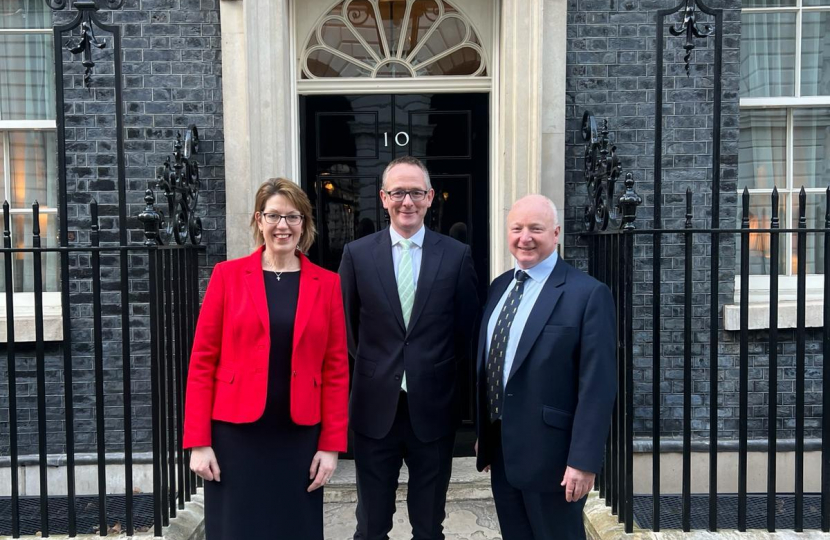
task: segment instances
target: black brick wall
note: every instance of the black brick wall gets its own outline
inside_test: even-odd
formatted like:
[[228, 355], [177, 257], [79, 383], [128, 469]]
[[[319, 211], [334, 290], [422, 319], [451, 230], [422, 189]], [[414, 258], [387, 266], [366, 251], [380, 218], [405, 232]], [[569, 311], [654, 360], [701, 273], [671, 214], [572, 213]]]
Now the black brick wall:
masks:
[[[599, 120], [606, 119], [625, 172], [632, 172], [644, 204], [638, 211], [637, 228], [653, 228], [653, 190], [656, 10], [676, 7], [676, 0], [570, 0], [568, 9], [566, 209], [566, 231], [583, 231], [582, 216], [586, 202], [582, 155], [581, 121], [584, 110], [591, 110]], [[714, 38], [696, 41], [697, 47], [692, 56], [691, 77], [687, 77], [683, 65], [684, 37], [671, 37], [667, 27], [682, 21], [680, 13], [666, 21], [664, 51], [663, 228], [683, 228], [686, 189], [692, 190], [694, 228], [710, 226], [712, 204], [711, 159]], [[682, 427], [684, 254], [682, 235], [663, 236], [661, 288], [661, 433], [668, 438], [679, 436]], [[724, 9], [723, 98], [721, 181], [721, 228], [732, 228], [739, 225], [737, 190], [738, 93], [740, 30], [740, 0], [711, 0], [709, 6]], [[635, 246], [634, 334], [635, 346], [635, 429], [637, 436], [650, 436], [652, 428], [652, 276], [653, 246], [651, 237], [638, 237]], [[707, 439], [709, 426], [709, 355], [708, 336], [710, 241], [708, 235], [695, 235], [693, 250], [693, 398], [692, 427], [695, 437]], [[719, 437], [736, 438], [738, 426], [738, 333], [721, 331], [719, 351]], [[751, 438], [767, 437], [768, 349], [766, 332], [750, 333], [749, 429]], [[794, 437], [795, 336], [793, 331], [779, 332], [779, 438]], [[820, 331], [808, 331], [806, 412], [808, 436], [815, 435], [820, 421]], [[737, 236], [727, 235], [720, 241], [719, 304], [733, 302]], [[566, 237], [568, 258], [587, 268], [586, 243], [575, 234]], [[711, 18], [699, 13], [700, 23], [712, 22]]]
[[[191, 124], [197, 125], [201, 141], [198, 156], [202, 182], [197, 214], [202, 220], [206, 253], [200, 258], [202, 290], [214, 264], [225, 258], [225, 199], [219, 0], [126, 0], [120, 11], [100, 11], [103, 20], [120, 26], [122, 34], [123, 86], [128, 222], [130, 244], [143, 242], [144, 236], [136, 216], [144, 207], [144, 190], [154, 182], [157, 169], [172, 152], [176, 134]], [[102, 244], [118, 245], [118, 211], [113, 46], [111, 36], [96, 28], [97, 37], [107, 40], [107, 48], [93, 52], [96, 63], [90, 90], [84, 87], [81, 61], [64, 52], [67, 175], [70, 244], [89, 245], [89, 204], [94, 198], [99, 204]], [[94, 451], [96, 441], [92, 325], [91, 263], [88, 253], [70, 257], [71, 323], [76, 452]], [[150, 450], [150, 392], [147, 257], [137, 254], [130, 256], [130, 327], [134, 451]], [[102, 288], [106, 437], [108, 451], [123, 451], [123, 390], [122, 386], [120, 269], [117, 255], [102, 256]], [[17, 350], [17, 401], [15, 407], [20, 432], [18, 449], [21, 454], [37, 453], [37, 414], [34, 346], [23, 344]], [[48, 452], [59, 453], [65, 450], [63, 343], [52, 343], [46, 349]], [[9, 425], [8, 375], [4, 349], [0, 366], [0, 455], [9, 455]], [[76, 12], [68, 10], [55, 14], [55, 24], [65, 24]]]

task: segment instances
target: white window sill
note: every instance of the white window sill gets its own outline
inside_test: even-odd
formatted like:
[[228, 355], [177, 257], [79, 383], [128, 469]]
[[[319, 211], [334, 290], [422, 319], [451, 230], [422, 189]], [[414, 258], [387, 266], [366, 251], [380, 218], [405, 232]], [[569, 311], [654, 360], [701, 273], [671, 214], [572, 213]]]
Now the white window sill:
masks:
[[[34, 295], [30, 293], [15, 293], [14, 298], [14, 343], [35, 342], [36, 332], [34, 302]], [[45, 342], [63, 341], [63, 324], [61, 304], [61, 293], [55, 292], [43, 293], [43, 337]], [[8, 343], [5, 293], [0, 293], [0, 343]]]
[[[763, 303], [750, 303], [748, 311], [748, 330], [754, 330], [769, 329], [770, 307], [768, 302]], [[778, 303], [778, 329], [797, 328], [797, 301], [786, 300]], [[805, 312], [805, 328], [823, 327], [823, 300], [807, 300]], [[740, 321], [740, 304], [729, 304], [724, 306], [724, 329], [728, 331], [737, 331], [741, 330]]]

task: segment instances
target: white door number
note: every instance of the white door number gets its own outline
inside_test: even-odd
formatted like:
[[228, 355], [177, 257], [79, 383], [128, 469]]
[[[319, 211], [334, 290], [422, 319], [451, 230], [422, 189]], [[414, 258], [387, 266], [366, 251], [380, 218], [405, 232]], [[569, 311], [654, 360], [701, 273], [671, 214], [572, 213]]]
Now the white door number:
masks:
[[[406, 132], [400, 131], [395, 136], [395, 142], [398, 146], [403, 147], [409, 145], [409, 136]], [[384, 146], [388, 148], [388, 132], [384, 132]]]

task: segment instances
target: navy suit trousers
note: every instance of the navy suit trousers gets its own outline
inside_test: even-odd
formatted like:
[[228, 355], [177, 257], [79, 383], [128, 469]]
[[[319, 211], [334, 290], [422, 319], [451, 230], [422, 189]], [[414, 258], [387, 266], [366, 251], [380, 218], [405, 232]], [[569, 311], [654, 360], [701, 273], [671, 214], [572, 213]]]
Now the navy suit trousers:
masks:
[[586, 540], [586, 535], [583, 520], [583, 510], [587, 497], [583, 497], [580, 501], [570, 503], [565, 500], [565, 493], [561, 491], [551, 492], [542, 492], [516, 489], [507, 480], [501, 442], [501, 420], [493, 423], [493, 458], [491, 468], [491, 484], [501, 532], [504, 540]]

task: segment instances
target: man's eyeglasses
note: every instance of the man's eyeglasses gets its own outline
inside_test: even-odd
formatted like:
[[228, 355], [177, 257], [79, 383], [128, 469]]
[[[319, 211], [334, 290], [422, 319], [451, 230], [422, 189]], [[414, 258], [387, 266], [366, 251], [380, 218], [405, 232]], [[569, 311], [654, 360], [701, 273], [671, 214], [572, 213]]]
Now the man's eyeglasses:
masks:
[[424, 200], [429, 192], [426, 190], [396, 190], [392, 191], [384, 191], [389, 196], [391, 200], [398, 202], [403, 201], [408, 194], [413, 202], [418, 202]]
[[302, 223], [304, 216], [300, 214], [281, 215], [276, 213], [263, 213], [261, 214], [266, 222], [270, 224], [279, 224], [281, 219], [285, 219], [286, 223], [290, 226], [296, 226]]

